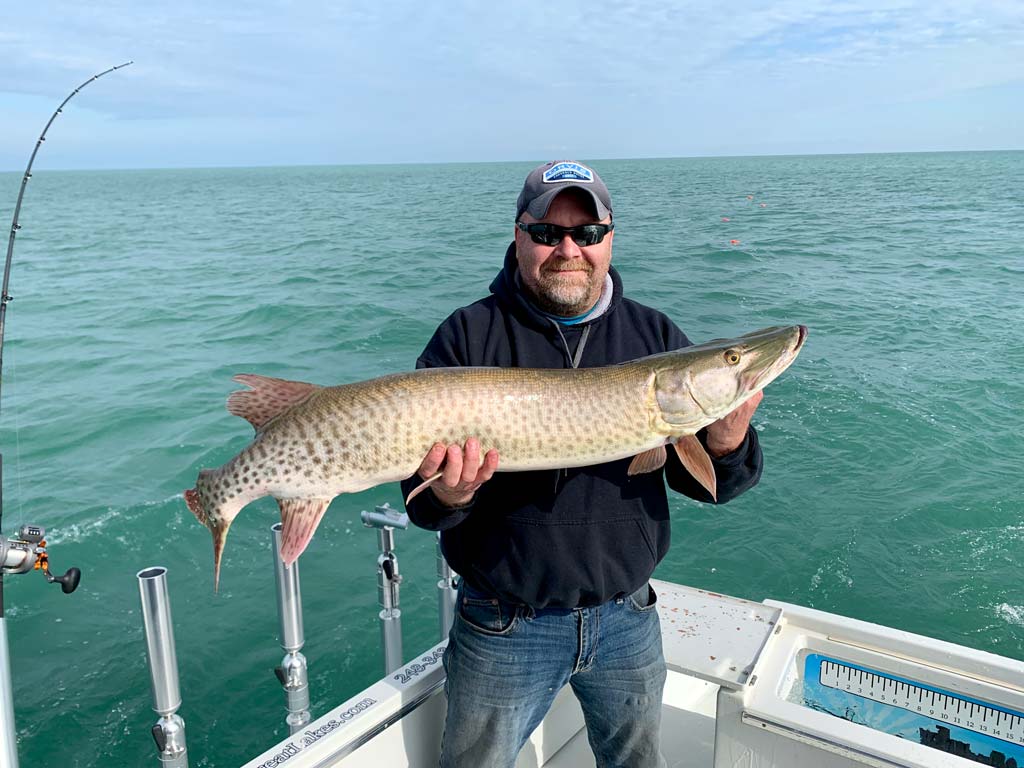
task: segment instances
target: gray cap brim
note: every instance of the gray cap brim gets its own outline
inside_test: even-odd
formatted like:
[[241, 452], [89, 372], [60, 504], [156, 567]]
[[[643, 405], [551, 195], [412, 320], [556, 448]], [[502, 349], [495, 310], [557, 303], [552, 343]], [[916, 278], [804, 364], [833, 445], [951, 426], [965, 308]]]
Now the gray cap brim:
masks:
[[577, 189], [586, 192], [593, 203], [598, 221], [610, 216], [611, 211], [607, 208], [590, 187], [580, 184], [565, 183], [558, 186], [533, 199], [525, 210], [534, 218], [539, 220], [546, 216], [552, 201], [560, 194], [571, 189]]

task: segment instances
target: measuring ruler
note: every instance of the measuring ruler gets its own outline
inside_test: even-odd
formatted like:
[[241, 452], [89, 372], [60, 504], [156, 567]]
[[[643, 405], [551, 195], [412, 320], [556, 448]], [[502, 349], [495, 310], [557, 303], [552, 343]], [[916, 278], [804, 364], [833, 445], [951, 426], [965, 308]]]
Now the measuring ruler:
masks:
[[[948, 751], [954, 741], [982, 756], [997, 752], [1024, 765], [1024, 713], [956, 693], [952, 691], [818, 654], [809, 654], [805, 662], [805, 700], [836, 714], [880, 730], [907, 738], [920, 737], [921, 743]], [[895, 710], [902, 710], [910, 714], [895, 717]]]

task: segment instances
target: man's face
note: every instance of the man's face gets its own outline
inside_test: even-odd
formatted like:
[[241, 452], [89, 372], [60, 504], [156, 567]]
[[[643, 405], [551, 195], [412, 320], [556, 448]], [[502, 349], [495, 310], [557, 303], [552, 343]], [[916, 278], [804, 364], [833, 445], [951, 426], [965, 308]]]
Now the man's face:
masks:
[[[570, 317], [584, 313], [594, 305], [600, 297], [611, 260], [614, 231], [608, 232], [600, 243], [582, 247], [577, 245], [566, 235], [556, 247], [534, 243], [529, 234], [515, 228], [516, 251], [521, 280], [534, 302], [542, 309], [553, 314]], [[525, 223], [550, 223], [566, 228], [595, 223], [610, 223], [611, 216], [599, 221], [595, 219], [591, 204], [581, 193], [568, 190], [554, 198], [545, 217], [537, 220], [525, 211], [519, 219]]]

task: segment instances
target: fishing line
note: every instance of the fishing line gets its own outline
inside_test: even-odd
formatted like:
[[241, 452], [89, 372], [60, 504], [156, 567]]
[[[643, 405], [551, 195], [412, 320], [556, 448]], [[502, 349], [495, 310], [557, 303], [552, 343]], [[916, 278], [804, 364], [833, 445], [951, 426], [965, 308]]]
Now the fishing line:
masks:
[[[20, 409], [15, 408], [13, 412], [14, 417], [15, 461], [14, 467], [15, 475], [15, 482], [17, 489], [17, 513], [15, 519], [15, 527], [19, 528], [24, 521], [23, 506], [22, 479], [20, 453]], [[17, 367], [17, 351], [12, 347], [11, 356], [11, 381], [12, 397], [17, 401], [18, 382]], [[2, 505], [0, 505], [0, 513], [2, 513]]]

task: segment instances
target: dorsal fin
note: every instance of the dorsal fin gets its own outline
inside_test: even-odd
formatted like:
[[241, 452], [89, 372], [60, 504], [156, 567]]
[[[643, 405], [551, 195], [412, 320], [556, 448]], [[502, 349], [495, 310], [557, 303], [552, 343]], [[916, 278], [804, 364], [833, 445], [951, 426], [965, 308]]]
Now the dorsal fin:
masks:
[[309, 383], [285, 380], [253, 374], [240, 374], [233, 377], [234, 381], [247, 385], [252, 389], [233, 392], [227, 399], [227, 409], [232, 414], [247, 419], [258, 432], [265, 424], [289, 408], [306, 400], [310, 395], [321, 387]]

